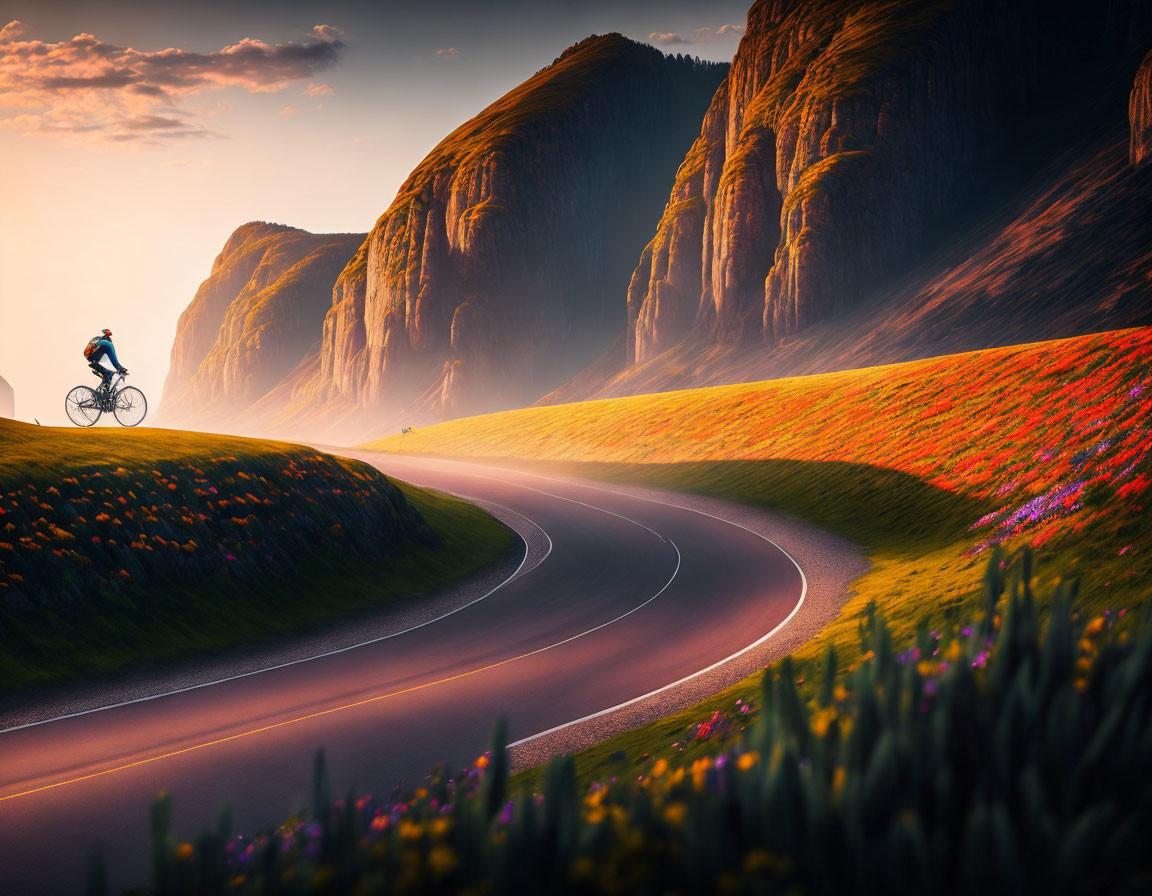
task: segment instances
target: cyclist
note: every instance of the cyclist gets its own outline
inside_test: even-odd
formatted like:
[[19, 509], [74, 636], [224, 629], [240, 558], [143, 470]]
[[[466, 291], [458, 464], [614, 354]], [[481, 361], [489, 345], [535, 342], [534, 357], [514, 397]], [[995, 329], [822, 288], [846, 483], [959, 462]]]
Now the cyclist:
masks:
[[[93, 373], [102, 377], [102, 388], [106, 394], [109, 389], [114, 372], [118, 372], [122, 375], [128, 375], [128, 370], [119, 363], [112, 341], [112, 330], [104, 329], [101, 336], [95, 338], [90, 341], [85, 351], [85, 356]], [[106, 358], [112, 364], [114, 369], [109, 369], [99, 362]]]

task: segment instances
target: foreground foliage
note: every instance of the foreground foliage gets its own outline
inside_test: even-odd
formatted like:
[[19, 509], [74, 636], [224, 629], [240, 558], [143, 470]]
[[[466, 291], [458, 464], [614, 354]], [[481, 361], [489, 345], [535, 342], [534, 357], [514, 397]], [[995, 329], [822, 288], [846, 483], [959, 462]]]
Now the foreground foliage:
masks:
[[[719, 755], [656, 760], [637, 779], [600, 781], [581, 793], [571, 759], [556, 760], [547, 770], [542, 794], [523, 793], [510, 800], [504, 730], [497, 731], [496, 749], [454, 779], [440, 772], [403, 800], [329, 799], [322, 759], [317, 763], [312, 814], [250, 839], [231, 835], [226, 817], [218, 829], [184, 845], [173, 840], [166, 799], [154, 806], [153, 893], [485, 893], [890, 892], [980, 894], [1031, 892], [1138, 892], [1152, 885], [1152, 863], [1145, 848], [1152, 830], [1152, 627], [1118, 612], [1085, 619], [1072, 587], [1061, 584], [1042, 611], [1033, 594], [1031, 556], [1008, 568], [998, 551], [987, 566], [984, 613], [963, 629], [921, 630], [912, 644], [896, 646], [884, 619], [871, 608], [858, 622], [863, 659], [842, 671], [831, 649], [818, 680], [799, 686], [790, 659], [766, 671], [754, 722], [741, 732], [715, 717], [689, 735], [721, 738]], [[101, 893], [104, 870], [95, 861], [88, 892]]]

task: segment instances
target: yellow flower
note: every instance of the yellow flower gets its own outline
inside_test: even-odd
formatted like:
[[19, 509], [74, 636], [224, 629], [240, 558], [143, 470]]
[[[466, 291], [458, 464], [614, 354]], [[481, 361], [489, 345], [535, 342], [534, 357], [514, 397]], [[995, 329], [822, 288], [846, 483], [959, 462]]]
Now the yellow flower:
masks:
[[812, 723], [812, 729], [817, 738], [823, 738], [826, 734], [831, 723], [837, 716], [837, 711], [833, 708], [829, 707], [819, 711], [813, 716]]
[[834, 699], [839, 702], [847, 700], [850, 696], [848, 690], [842, 685], [837, 685], [834, 690]]
[[401, 839], [408, 840], [412, 840], [419, 839], [422, 834], [422, 830], [419, 824], [408, 820], [401, 820], [398, 824], [397, 830]]
[[450, 847], [441, 844], [434, 847], [428, 854], [428, 866], [436, 877], [443, 877], [452, 872], [457, 867], [457, 858]]
[[738, 768], [742, 771], [746, 771], [758, 762], [759, 758], [759, 753], [755, 751], [751, 751], [741, 755], [737, 761]]
[[1093, 636], [1101, 632], [1105, 625], [1105, 620], [1102, 616], [1097, 616], [1089, 622], [1084, 631], [1086, 636]]
[[949, 645], [945, 653], [946, 659], [950, 662], [954, 663], [959, 660], [962, 654], [962, 649], [960, 644], [957, 640], [953, 640]]
[[668, 768], [669, 762], [663, 758], [656, 761], [653, 766], [650, 773], [652, 778], [659, 778], [664, 775]]
[[193, 847], [191, 843], [181, 843], [177, 849], [178, 858], [184, 861], [191, 859], [193, 852]]
[[694, 761], [691, 767], [691, 772], [694, 789], [699, 792], [703, 790], [706, 784], [706, 776], [711, 763], [710, 759], [706, 758], [701, 758]]
[[665, 818], [670, 825], [677, 826], [682, 824], [686, 815], [687, 809], [685, 804], [681, 802], [676, 802], [667, 806], [665, 810]]

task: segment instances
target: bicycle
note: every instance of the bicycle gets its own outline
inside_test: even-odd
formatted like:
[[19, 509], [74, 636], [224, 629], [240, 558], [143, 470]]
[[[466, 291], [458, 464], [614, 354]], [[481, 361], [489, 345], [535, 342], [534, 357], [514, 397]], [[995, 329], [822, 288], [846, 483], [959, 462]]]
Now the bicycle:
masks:
[[133, 427], [142, 422], [147, 412], [147, 401], [143, 392], [135, 387], [121, 385], [126, 378], [127, 373], [122, 373], [106, 385], [102, 383], [95, 389], [81, 385], [72, 389], [65, 398], [66, 412], [71, 422], [78, 426], [87, 427], [94, 425], [105, 411], [111, 413], [122, 426]]

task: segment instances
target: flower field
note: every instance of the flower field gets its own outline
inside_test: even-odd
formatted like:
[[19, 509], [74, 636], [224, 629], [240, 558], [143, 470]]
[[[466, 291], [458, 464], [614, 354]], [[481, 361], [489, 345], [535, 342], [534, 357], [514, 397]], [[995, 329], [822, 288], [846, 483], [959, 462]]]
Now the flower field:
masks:
[[[62, 675], [58, 653], [75, 657], [115, 639], [119, 656], [102, 665], [117, 666], [133, 660], [133, 638], [139, 659], [164, 643], [161, 631], [183, 630], [186, 646], [221, 646], [230, 640], [275, 631], [384, 598], [436, 586], [440, 577], [469, 572], [507, 552], [514, 538], [499, 523], [485, 524], [483, 513], [412, 488], [408, 493], [370, 466], [294, 445], [184, 434], [114, 433], [102, 458], [91, 433], [48, 429], [0, 420], [0, 439], [7, 449], [0, 474], [0, 689]], [[462, 525], [479, 525], [473, 553], [445, 562], [448, 552], [458, 552]], [[344, 573], [354, 569], [377, 585], [344, 581]], [[415, 567], [434, 559], [433, 571], [415, 575]], [[335, 594], [342, 584], [361, 597]], [[303, 585], [320, 586], [305, 595]]]
[[[269, 832], [235, 836], [226, 814], [216, 829], [184, 844], [175, 840], [167, 797], [153, 807], [152, 895], [161, 896], [222, 892], [262, 894], [605, 893], [663, 894], [680, 892], [845, 894], [883, 892], [950, 894], [1140, 892], [1152, 877], [1146, 844], [1152, 831], [1152, 711], [1143, 686], [1152, 672], [1152, 625], [1112, 613], [1090, 618], [1075, 614], [1069, 587], [1058, 588], [1045, 603], [1056, 610], [1046, 627], [1029, 584], [1033, 571], [1026, 555], [1005, 576], [1003, 556], [996, 551], [988, 565], [983, 609], [958, 627], [920, 631], [910, 643], [896, 643], [882, 616], [870, 608], [860, 625], [860, 660], [844, 675], [830, 649], [808, 694], [797, 687], [796, 669], [788, 658], [764, 674], [755, 707], [739, 724], [688, 731], [689, 740], [713, 739], [710, 750], [649, 760], [638, 774], [617, 775], [609, 768], [587, 786], [579, 785], [571, 758], [553, 761], [536, 791], [510, 787], [504, 730], [498, 728], [493, 750], [454, 776], [440, 768], [416, 791], [380, 800], [362, 796], [332, 802], [322, 757], [317, 760], [310, 811]], [[88, 893], [103, 893], [104, 870], [98, 854], [92, 862]]]
[[369, 446], [385, 451], [538, 462], [578, 474], [697, 491], [778, 508], [845, 535], [867, 548], [874, 565], [832, 636], [845, 644], [854, 640], [855, 617], [873, 599], [905, 635], [922, 612], [953, 613], [975, 595], [972, 570], [992, 546], [1036, 548], [1039, 572], [1054, 565], [1081, 575], [1098, 605], [1133, 605], [1147, 599], [1152, 568], [1152, 527], [1148, 525], [1152, 472], [1152, 328], [1137, 329], [830, 374], [513, 411], [456, 421], [381, 440]]
[[362, 559], [379, 560], [398, 550], [403, 540], [414, 535], [432, 539], [432, 533], [395, 485], [372, 469], [318, 454], [303, 452], [284, 458], [280, 467], [260, 469], [251, 460], [225, 454], [196, 463], [158, 463], [156, 469], [118, 467], [80, 471], [50, 484], [30, 482], [7, 488], [0, 497], [0, 593], [7, 608], [17, 608], [46, 603], [69, 604], [103, 594], [178, 579], [186, 584], [217, 573], [244, 577], [290, 574], [302, 556], [324, 544]]

